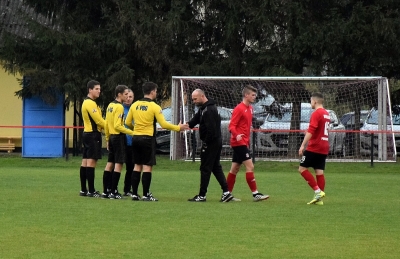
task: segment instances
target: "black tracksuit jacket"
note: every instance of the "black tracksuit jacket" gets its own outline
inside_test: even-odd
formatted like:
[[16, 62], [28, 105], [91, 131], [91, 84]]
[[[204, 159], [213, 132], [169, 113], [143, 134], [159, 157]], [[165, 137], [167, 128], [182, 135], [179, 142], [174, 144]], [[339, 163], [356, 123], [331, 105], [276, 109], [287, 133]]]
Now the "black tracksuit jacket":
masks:
[[221, 142], [221, 119], [216, 106], [214, 100], [208, 98], [208, 101], [202, 105], [198, 111], [192, 119], [188, 123], [190, 128], [194, 128], [199, 123], [199, 129], [200, 139], [205, 143], [209, 145], [216, 142]]

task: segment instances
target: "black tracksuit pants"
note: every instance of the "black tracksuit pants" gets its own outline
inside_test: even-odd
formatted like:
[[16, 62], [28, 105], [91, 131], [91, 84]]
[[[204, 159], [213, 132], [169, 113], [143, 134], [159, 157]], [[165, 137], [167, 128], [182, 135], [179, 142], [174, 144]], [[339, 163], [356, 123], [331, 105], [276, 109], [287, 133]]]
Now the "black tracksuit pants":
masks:
[[212, 172], [220, 185], [223, 192], [227, 192], [228, 190], [226, 179], [224, 174], [222, 170], [222, 167], [220, 163], [220, 158], [222, 147], [222, 140], [218, 140], [213, 142], [210, 144], [205, 144], [204, 142], [201, 148], [201, 154], [200, 156], [201, 160], [200, 171], [201, 175], [199, 196], [206, 196], [208, 186], [210, 180], [211, 174]]
[[132, 188], [131, 187], [132, 180], [131, 179], [134, 166], [133, 155], [133, 150], [132, 146], [126, 146], [126, 157], [125, 161], [126, 167], [126, 172], [124, 182], [124, 190], [123, 188], [124, 193], [130, 192]]

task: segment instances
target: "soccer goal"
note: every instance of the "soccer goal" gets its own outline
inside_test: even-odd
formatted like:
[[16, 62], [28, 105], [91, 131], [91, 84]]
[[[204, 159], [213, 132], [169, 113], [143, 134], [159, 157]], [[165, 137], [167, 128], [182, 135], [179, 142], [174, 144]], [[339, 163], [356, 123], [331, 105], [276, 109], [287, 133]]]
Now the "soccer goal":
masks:
[[[203, 90], [208, 98], [216, 101], [221, 118], [221, 124], [223, 147], [221, 158], [229, 160], [232, 154], [232, 150], [229, 145], [230, 134], [228, 127], [233, 108], [242, 101], [242, 90], [245, 85], [252, 85], [258, 89], [258, 95], [256, 100], [253, 104], [253, 123], [250, 147], [255, 160], [299, 161], [298, 150], [300, 146], [312, 112], [310, 101], [310, 97], [313, 92], [321, 92], [324, 96], [324, 108], [329, 111], [331, 120], [329, 127], [329, 135], [330, 149], [328, 160], [347, 161], [368, 161], [372, 158], [378, 161], [396, 161], [396, 142], [393, 127], [399, 114], [392, 114], [389, 93], [389, 87], [387, 78], [381, 77], [172, 77], [172, 102], [171, 106], [172, 114], [171, 118], [173, 123], [186, 122], [190, 120], [197, 110], [191, 99], [191, 92], [198, 88]], [[171, 160], [182, 159], [199, 159], [201, 143], [197, 129], [171, 135], [170, 156]]]

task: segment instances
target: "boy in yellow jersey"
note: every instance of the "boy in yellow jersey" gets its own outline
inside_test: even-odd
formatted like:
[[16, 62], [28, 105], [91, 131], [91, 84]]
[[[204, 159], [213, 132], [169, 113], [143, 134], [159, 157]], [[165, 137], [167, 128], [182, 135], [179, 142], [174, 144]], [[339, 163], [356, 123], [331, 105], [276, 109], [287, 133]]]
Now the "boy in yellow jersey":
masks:
[[161, 107], [152, 101], [156, 98], [157, 92], [157, 84], [150, 82], [145, 82], [142, 87], [144, 98], [132, 104], [127, 116], [125, 123], [128, 127], [132, 128], [132, 121], [134, 121], [134, 131], [132, 142], [133, 152], [133, 156], [135, 159], [135, 165], [132, 174], [132, 190], [133, 188], [132, 200], [136, 201], [140, 199], [138, 192], [138, 187], [140, 182], [141, 174], [143, 171], [142, 180], [143, 194], [142, 201], [158, 201], [158, 199], [154, 197], [150, 191], [151, 180], [152, 176], [152, 167], [156, 164], [155, 153], [155, 144], [156, 122], [160, 124], [162, 128], [175, 131], [183, 131], [189, 129], [187, 124], [182, 124], [174, 125], [167, 122], [163, 116]]
[[[101, 159], [101, 147], [102, 145], [101, 130], [105, 128], [105, 121], [102, 116], [101, 110], [94, 100], [98, 98], [100, 94], [100, 82], [92, 80], [87, 83], [88, 94], [82, 104], [81, 110], [84, 126], [84, 130], [82, 139], [84, 148], [83, 151], [83, 157], [80, 169], [80, 177], [81, 187], [80, 196], [99, 197], [100, 193], [95, 190], [94, 186], [95, 170], [96, 164], [98, 159]], [[89, 192], [86, 187], [86, 179], [88, 183]]]
[[128, 98], [129, 90], [127, 86], [123, 85], [118, 85], [115, 89], [115, 93], [116, 99], [108, 105], [106, 112], [106, 126], [105, 130], [107, 143], [107, 148], [109, 152], [108, 159], [104, 172], [103, 179], [103, 189], [102, 198], [118, 199], [122, 199], [122, 195], [117, 190], [121, 172], [125, 158], [125, 146], [126, 138], [125, 134], [133, 135], [133, 131], [124, 126], [124, 108], [122, 104]]

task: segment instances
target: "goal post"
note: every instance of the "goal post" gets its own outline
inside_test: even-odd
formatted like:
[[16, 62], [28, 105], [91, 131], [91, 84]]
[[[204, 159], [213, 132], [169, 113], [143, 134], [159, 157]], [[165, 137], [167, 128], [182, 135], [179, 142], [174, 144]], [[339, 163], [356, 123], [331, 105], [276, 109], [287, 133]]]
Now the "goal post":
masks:
[[[299, 161], [298, 150], [307, 128], [311, 112], [310, 99], [312, 92], [321, 92], [324, 96], [324, 108], [329, 111], [331, 119], [329, 130], [330, 153], [327, 160], [348, 161], [369, 161], [371, 157], [379, 161], [396, 161], [395, 129], [393, 124], [388, 81], [387, 78], [378, 76], [374, 77], [205, 77], [173, 76], [171, 97], [172, 123], [187, 122], [192, 118], [197, 110], [191, 99], [191, 93], [196, 89], [202, 89], [208, 98], [215, 100], [221, 117], [221, 126], [223, 145], [221, 159], [231, 159], [232, 151], [229, 145], [230, 132], [227, 128], [233, 108], [242, 101], [242, 90], [245, 85], [251, 85], [258, 89], [257, 99], [253, 104], [253, 123], [250, 148], [256, 160]], [[184, 159], [199, 159], [201, 142], [196, 129], [182, 133], [171, 132], [170, 156], [171, 160]]]

